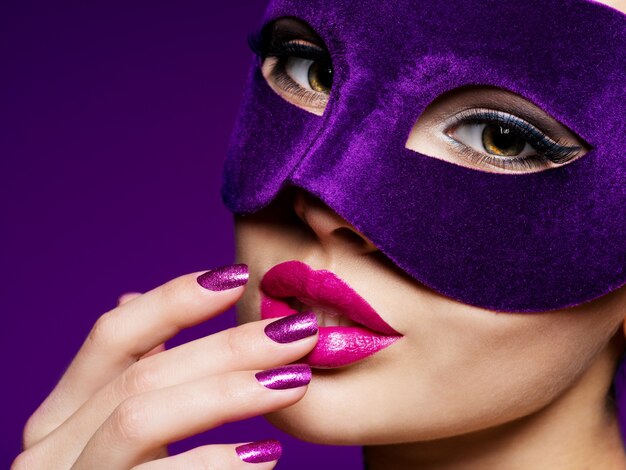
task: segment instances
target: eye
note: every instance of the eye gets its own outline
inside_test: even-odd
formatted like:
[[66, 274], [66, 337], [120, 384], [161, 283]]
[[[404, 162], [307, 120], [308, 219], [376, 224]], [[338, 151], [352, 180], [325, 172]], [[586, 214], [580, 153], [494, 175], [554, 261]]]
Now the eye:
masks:
[[425, 109], [411, 131], [405, 147], [424, 154], [466, 166], [493, 172], [534, 172], [565, 165], [585, 154], [592, 147], [572, 131], [557, 121], [540, 108], [522, 97], [506, 90], [487, 86], [466, 86], [446, 93], [435, 100]]
[[285, 59], [284, 65], [282, 65], [285, 74], [303, 88], [312, 91], [320, 93], [328, 94], [332, 85], [332, 69], [329, 64], [319, 61], [301, 58], [294, 56], [290, 56]]
[[[329, 53], [325, 48], [299, 36], [299, 35], [315, 40], [315, 33], [308, 29], [303, 30], [306, 26], [301, 23], [286, 23], [292, 27], [287, 29], [284, 22], [279, 20], [272, 28], [268, 28], [250, 37], [248, 41], [252, 50], [262, 59], [261, 71], [268, 83], [278, 94], [291, 103], [317, 115], [322, 115], [328, 100], [333, 80], [333, 69]], [[317, 42], [322, 43], [318, 38]]]
[[551, 163], [556, 164], [565, 164], [580, 154], [583, 147], [562, 145], [546, 135], [531, 124], [511, 114], [489, 109], [471, 109], [453, 116], [453, 124], [446, 129], [445, 133], [457, 143], [465, 147], [460, 149], [463, 156], [475, 162], [483, 162], [506, 169], [533, 168], [545, 166]]

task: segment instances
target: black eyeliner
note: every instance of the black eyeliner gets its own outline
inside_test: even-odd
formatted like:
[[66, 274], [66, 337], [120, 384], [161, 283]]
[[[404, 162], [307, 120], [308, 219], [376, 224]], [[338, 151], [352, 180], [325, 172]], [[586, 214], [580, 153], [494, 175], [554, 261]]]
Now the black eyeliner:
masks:
[[254, 30], [247, 35], [247, 42], [249, 47], [254, 54], [263, 59], [269, 56], [281, 57], [288, 55], [296, 55], [299, 57], [315, 60], [324, 59], [329, 59], [329, 53], [324, 47], [318, 45], [310, 46], [292, 41], [298, 40], [310, 42], [314, 44], [320, 41], [315, 35], [299, 25], [295, 24], [288, 25], [283, 22], [272, 21]]
[[463, 124], [496, 124], [511, 128], [516, 135], [529, 141], [529, 143], [547, 159], [556, 164], [565, 163], [574, 158], [579, 150], [581, 150], [581, 146], [565, 146], [550, 138], [541, 131], [531, 124], [521, 119], [511, 115], [492, 110], [484, 110], [472, 109], [465, 112], [461, 112], [454, 117], [455, 122], [454, 127]]
[[258, 36], [250, 35], [248, 41], [250, 48], [256, 55], [262, 59], [269, 57], [285, 58], [290, 57], [296, 57], [318, 61], [330, 61], [328, 53], [324, 49], [296, 42], [273, 41], [269, 42]]

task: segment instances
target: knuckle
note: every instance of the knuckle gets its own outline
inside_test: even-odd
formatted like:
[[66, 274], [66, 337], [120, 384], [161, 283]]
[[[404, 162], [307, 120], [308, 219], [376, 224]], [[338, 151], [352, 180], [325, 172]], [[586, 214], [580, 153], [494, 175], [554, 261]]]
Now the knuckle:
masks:
[[110, 346], [116, 337], [117, 321], [111, 310], [109, 312], [102, 314], [96, 321], [88, 335], [87, 342], [96, 347], [99, 348], [106, 346]]
[[[254, 343], [250, 337], [240, 328], [231, 328], [230, 330], [226, 330], [226, 343], [229, 353], [235, 358], [245, 357], [252, 354], [251, 347]], [[256, 354], [258, 354], [257, 350]]]
[[120, 393], [123, 398], [132, 396], [147, 391], [152, 390], [157, 387], [158, 381], [158, 370], [152, 364], [149, 357], [145, 359], [135, 363], [123, 372], [120, 377]]
[[39, 441], [42, 433], [39, 428], [41, 428], [40, 423], [39, 411], [37, 411], [29, 417], [25, 424], [22, 435], [22, 440], [23, 448], [27, 449], [34, 445], [35, 443]]
[[213, 454], [209, 448], [194, 449], [196, 450], [191, 454], [190, 463], [192, 468], [202, 470], [218, 470], [218, 465], [214, 458]]
[[219, 455], [216, 455], [216, 450], [213, 446], [207, 445], [190, 450], [188, 454], [189, 458], [189, 464], [191, 468], [195, 468], [203, 470], [217, 470], [225, 467], [219, 461]]
[[27, 450], [21, 453], [14, 459], [10, 468], [12, 470], [33, 470], [39, 468], [39, 464], [34, 460], [36, 460], [33, 453]]
[[216, 411], [216, 415], [227, 414], [227, 410], [244, 403], [248, 400], [256, 398], [250, 396], [252, 392], [249, 387], [244, 386], [233, 374], [225, 374], [215, 385], [216, 389], [215, 391], [220, 403], [224, 403], [227, 406]]
[[24, 450], [28, 449], [36, 444], [52, 431], [57, 424], [51, 411], [51, 402], [56, 401], [58, 402], [58, 395], [51, 394], [46, 398], [28, 418], [24, 426], [22, 434], [22, 442]]
[[142, 442], [146, 439], [146, 432], [149, 428], [149, 421], [150, 414], [146, 408], [146, 404], [139, 398], [132, 397], [123, 401], [113, 412], [109, 419], [111, 439], [114, 442], [125, 444], [136, 444]]
[[193, 302], [195, 297], [191, 289], [189, 289], [185, 280], [184, 275], [170, 280], [161, 286], [158, 290], [159, 299], [158, 300], [160, 304], [170, 308], [182, 305], [187, 305]]

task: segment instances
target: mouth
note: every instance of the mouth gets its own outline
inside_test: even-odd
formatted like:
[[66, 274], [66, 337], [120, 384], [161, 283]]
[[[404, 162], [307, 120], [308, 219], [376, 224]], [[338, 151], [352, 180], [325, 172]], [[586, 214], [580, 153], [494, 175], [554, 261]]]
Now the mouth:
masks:
[[403, 336], [383, 320], [379, 314], [357, 293], [344, 281], [329, 270], [314, 270], [305, 263], [295, 260], [291, 260], [276, 265], [266, 272], [260, 283], [261, 297], [261, 317], [265, 319], [280, 317], [306, 311], [316, 313], [319, 330], [319, 339], [314, 349], [300, 361], [317, 368], [334, 368], [346, 366], [366, 358], [389, 346]]

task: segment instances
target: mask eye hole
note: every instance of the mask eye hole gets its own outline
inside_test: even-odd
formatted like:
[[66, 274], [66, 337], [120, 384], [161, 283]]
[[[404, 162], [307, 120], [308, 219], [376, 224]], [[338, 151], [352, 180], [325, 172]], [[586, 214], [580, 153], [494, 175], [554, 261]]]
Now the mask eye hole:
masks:
[[464, 166], [488, 172], [505, 173], [530, 173], [563, 166], [585, 155], [592, 147], [583, 139], [537, 106], [518, 95], [500, 88], [488, 86], [468, 86], [452, 90], [434, 100], [421, 115], [411, 130], [405, 146], [420, 153]]
[[261, 71], [269, 86], [279, 95], [287, 101], [305, 110], [317, 115], [323, 115], [333, 83], [333, 67], [330, 55], [324, 43], [316, 32], [305, 22], [296, 18], [285, 17], [266, 24], [260, 31], [249, 36], [248, 42], [252, 50], [261, 60]]

